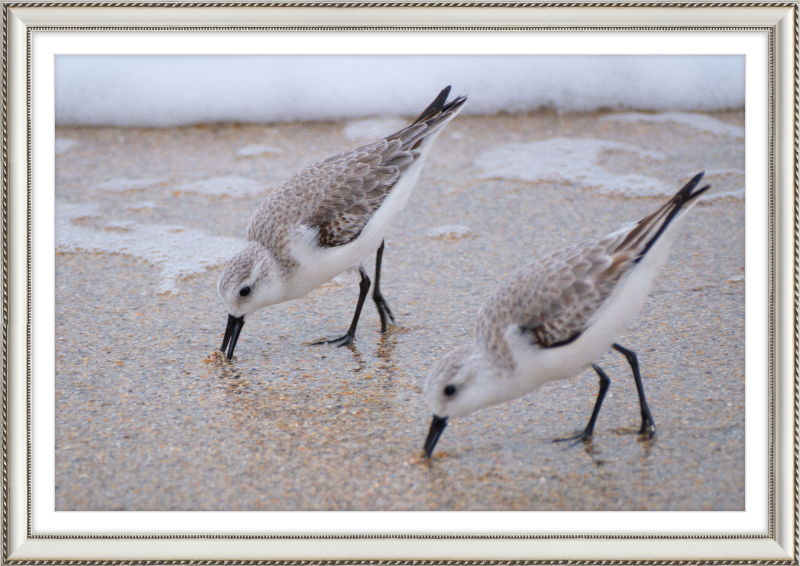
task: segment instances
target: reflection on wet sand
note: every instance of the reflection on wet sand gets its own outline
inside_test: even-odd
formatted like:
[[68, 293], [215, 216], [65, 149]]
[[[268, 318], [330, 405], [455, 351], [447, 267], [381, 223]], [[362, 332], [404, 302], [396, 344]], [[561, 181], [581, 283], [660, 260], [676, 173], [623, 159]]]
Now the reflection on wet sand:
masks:
[[[621, 218], [638, 218], [652, 209], [655, 200], [635, 195], [600, 194], [585, 183], [524, 177], [517, 161], [534, 157], [530, 143], [560, 138], [556, 151], [578, 147], [563, 140], [578, 137], [595, 139], [590, 172], [603, 176], [606, 190], [623, 176], [638, 173], [669, 185], [700, 169], [733, 172], [744, 169], [741, 138], [691, 130], [671, 122], [604, 120], [608, 114], [562, 115], [544, 112], [525, 115], [461, 116], [438, 141], [408, 205], [387, 234], [382, 290], [398, 322], [383, 335], [374, 309], [365, 307], [354, 344], [341, 348], [307, 345], [336, 333], [352, 316], [357, 282], [344, 276], [300, 299], [261, 310], [251, 318], [231, 363], [211, 361], [207, 355], [221, 344], [226, 311], [215, 291], [229, 241], [241, 239], [251, 214], [277, 179], [349, 145], [340, 122], [271, 126], [245, 125], [171, 129], [63, 128], [58, 136], [79, 141], [56, 159], [56, 197], [64, 202], [56, 236], [56, 510], [742, 510], [744, 503], [744, 205], [739, 195], [742, 175], [725, 173], [709, 180], [723, 196], [696, 208], [673, 248], [672, 257], [624, 344], [638, 352], [649, 403], [659, 427], [656, 441], [638, 442], [638, 397], [624, 360], [602, 359], [612, 383], [590, 446], [552, 444], [552, 440], [584, 428], [598, 391], [593, 372], [451, 422], [430, 462], [421, 453], [432, 415], [420, 388], [434, 361], [472, 337], [477, 310], [497, 283], [535, 257], [618, 226]], [[511, 159], [495, 176], [477, 164], [484, 153]], [[283, 148], [242, 159], [236, 151], [251, 144]], [[714, 120], [741, 127], [743, 112], [715, 114]], [[224, 182], [202, 183], [203, 179], [236, 181], [229, 195]], [[208, 255], [195, 257], [194, 246], [210, 246]]]

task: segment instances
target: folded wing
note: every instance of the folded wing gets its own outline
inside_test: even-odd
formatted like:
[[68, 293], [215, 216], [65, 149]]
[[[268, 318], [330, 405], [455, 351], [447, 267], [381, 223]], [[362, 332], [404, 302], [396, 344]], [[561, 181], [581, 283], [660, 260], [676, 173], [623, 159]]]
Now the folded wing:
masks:
[[[537, 345], [547, 348], [568, 344], [582, 334], [591, 323], [593, 318], [614, 290], [622, 277], [632, 269], [651, 248], [685, 206], [707, 190], [709, 186], [694, 190], [702, 177], [702, 173], [696, 176], [662, 207], [633, 226], [621, 229], [599, 240], [585, 242], [562, 250], [528, 265], [503, 284], [503, 289], [494, 294], [485, 307], [493, 310], [491, 318], [499, 316], [529, 333]], [[479, 328], [478, 332], [496, 332], [503, 325], [487, 324], [485, 328]]]
[[445, 105], [451, 87], [446, 87], [414, 123], [380, 141], [331, 158], [313, 166], [313, 174], [325, 179], [324, 183], [317, 183], [318, 202], [311, 215], [303, 220], [304, 224], [318, 229], [318, 245], [328, 247], [338, 246], [348, 243], [358, 237], [363, 229], [406, 171], [424, 154], [426, 141], [448, 123], [459, 112], [467, 97], [460, 97]]

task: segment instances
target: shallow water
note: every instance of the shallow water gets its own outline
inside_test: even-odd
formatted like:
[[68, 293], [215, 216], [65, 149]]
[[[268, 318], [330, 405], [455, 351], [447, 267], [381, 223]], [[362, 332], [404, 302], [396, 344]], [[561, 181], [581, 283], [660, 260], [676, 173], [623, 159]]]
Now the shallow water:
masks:
[[[217, 362], [209, 355], [220, 345], [227, 315], [216, 293], [216, 279], [225, 261], [243, 239], [249, 216], [271, 187], [305, 165], [353, 146], [351, 137], [371, 126], [344, 122], [209, 126], [165, 129], [59, 128], [56, 162], [56, 510], [744, 510], [744, 167], [743, 112], [704, 115], [699, 128], [686, 119], [614, 119], [615, 114], [459, 116], [439, 138], [409, 204], [387, 234], [381, 288], [399, 323], [384, 335], [371, 300], [365, 306], [354, 345], [345, 348], [309, 345], [345, 332], [358, 296], [357, 274], [341, 276], [305, 297], [261, 310], [246, 322], [233, 363]], [[590, 371], [449, 424], [430, 463], [419, 457], [431, 415], [420, 389], [429, 367], [447, 351], [471, 338], [476, 311], [497, 283], [525, 262], [576, 240], [606, 233], [655, 209], [664, 200], [618, 189], [630, 174], [672, 193], [703, 169], [714, 186], [708, 200], [693, 209], [641, 316], [619, 342], [638, 353], [647, 396], [659, 432], [652, 442], [637, 438], [639, 408], [630, 369], [622, 357], [611, 352], [600, 362], [612, 381], [590, 446], [549, 442], [585, 427], [596, 395], [597, 377]], [[552, 151], [573, 151], [583, 168], [543, 177], [531, 161], [530, 176], [517, 166], [554, 138], [562, 139]], [[498, 153], [516, 170], [488, 165]], [[562, 142], [577, 137], [601, 142]], [[372, 274], [374, 257], [364, 263]]]

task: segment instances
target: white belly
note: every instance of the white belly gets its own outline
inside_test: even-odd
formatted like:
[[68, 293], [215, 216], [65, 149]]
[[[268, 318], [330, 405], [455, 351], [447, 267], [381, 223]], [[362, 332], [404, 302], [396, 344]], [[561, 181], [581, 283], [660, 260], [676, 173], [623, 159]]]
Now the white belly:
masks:
[[516, 327], [509, 327], [506, 333], [516, 364], [514, 379], [521, 394], [531, 391], [548, 382], [572, 377], [589, 367], [607, 352], [620, 335], [624, 333], [639, 314], [646, 302], [651, 286], [667, 258], [672, 241], [679, 228], [679, 223], [662, 236], [643, 258], [622, 280], [593, 318], [587, 329], [574, 341], [564, 346], [549, 348], [542, 348], [530, 344], [529, 337], [521, 335]]

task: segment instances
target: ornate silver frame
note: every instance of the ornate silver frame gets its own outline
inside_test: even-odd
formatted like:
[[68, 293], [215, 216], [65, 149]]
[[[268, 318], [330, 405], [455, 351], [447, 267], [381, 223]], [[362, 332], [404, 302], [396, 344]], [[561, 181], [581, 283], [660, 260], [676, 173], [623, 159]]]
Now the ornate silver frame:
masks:
[[[796, 2], [250, 2], [126, 2], [20, 2], [3, 4], [2, 124], [3, 336], [2, 365], [2, 562], [12, 564], [72, 563], [244, 563], [429, 563], [494, 564], [499, 563], [542, 564], [546, 563], [603, 564], [618, 563], [797, 564], [800, 551], [800, 502], [798, 482], [800, 395], [798, 387], [800, 282], [798, 278], [800, 203], [798, 162], [800, 97], [798, 62], [800, 58], [800, 5]], [[683, 537], [669, 536], [320, 536], [38, 536], [31, 534], [30, 361], [31, 324], [30, 225], [30, 36], [34, 30], [210, 29], [242, 30], [255, 29], [309, 30], [380, 30], [425, 29], [441, 30], [516, 29], [602, 30], [743, 29], [768, 30], [770, 39], [770, 221], [770, 366], [769, 535], [763, 536], [740, 535]], [[224, 28], [215, 22], [224, 9], [227, 23]]]

